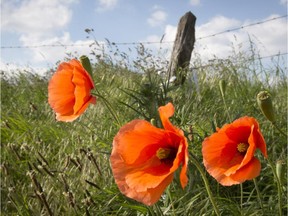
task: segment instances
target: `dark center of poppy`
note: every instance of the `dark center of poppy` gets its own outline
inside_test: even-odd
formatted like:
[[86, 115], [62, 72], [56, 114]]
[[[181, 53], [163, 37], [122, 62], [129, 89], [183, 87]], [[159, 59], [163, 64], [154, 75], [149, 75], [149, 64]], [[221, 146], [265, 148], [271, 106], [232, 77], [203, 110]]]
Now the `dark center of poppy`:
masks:
[[167, 161], [174, 160], [175, 156], [176, 158], [177, 151], [173, 148], [159, 148], [156, 153], [156, 156], [162, 161]]
[[245, 143], [239, 143], [237, 146], [237, 150], [241, 153], [245, 153], [247, 150], [249, 146], [249, 144]]

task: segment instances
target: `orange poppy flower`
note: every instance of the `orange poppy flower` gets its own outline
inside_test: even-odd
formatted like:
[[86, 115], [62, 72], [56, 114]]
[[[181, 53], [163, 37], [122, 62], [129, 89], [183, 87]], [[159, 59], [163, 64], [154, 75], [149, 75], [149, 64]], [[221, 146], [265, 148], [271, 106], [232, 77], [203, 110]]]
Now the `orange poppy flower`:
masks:
[[172, 182], [174, 173], [181, 164], [180, 181], [183, 189], [187, 184], [188, 180], [186, 173], [188, 160], [188, 145], [185, 137], [183, 131], [173, 126], [169, 119], [174, 113], [174, 107], [170, 102], [166, 106], [163, 106], [158, 109], [164, 129], [156, 128], [148, 122], [143, 120], [134, 120], [123, 126], [113, 140], [113, 149], [110, 157], [111, 165], [115, 181], [122, 193], [128, 197], [138, 201], [146, 205], [152, 205], [157, 202], [168, 185]]
[[49, 83], [48, 88], [48, 102], [56, 114], [56, 119], [59, 121], [71, 122], [80, 116], [86, 109], [90, 103], [96, 104], [96, 97], [92, 96], [90, 92], [94, 87], [93, 81], [91, 77], [78, 60], [74, 59], [72, 61], [66, 62], [60, 64], [56, 72], [52, 77]]
[[203, 161], [207, 171], [212, 176], [221, 184], [225, 186], [228, 186], [241, 183], [247, 180], [250, 180], [256, 177], [260, 174], [261, 166], [260, 161], [254, 157], [255, 151], [258, 147], [265, 157], [267, 157], [266, 143], [260, 131], [258, 123], [254, 118], [245, 116], [234, 121], [233, 123], [225, 125], [215, 133], [203, 141], [202, 146]]

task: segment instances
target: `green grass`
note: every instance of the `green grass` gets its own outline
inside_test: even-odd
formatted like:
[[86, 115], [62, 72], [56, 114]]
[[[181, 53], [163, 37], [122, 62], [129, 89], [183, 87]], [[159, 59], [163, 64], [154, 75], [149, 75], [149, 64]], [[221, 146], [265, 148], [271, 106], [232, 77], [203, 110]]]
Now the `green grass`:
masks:
[[[260, 60], [249, 61], [250, 56], [234, 54], [228, 62], [216, 62], [206, 68], [198, 60], [193, 66], [198, 68], [187, 74], [186, 82], [182, 86], [166, 85], [166, 80], [156, 73], [155, 69], [143, 57], [133, 66], [142, 73], [135, 73], [114, 63], [100, 61], [94, 65], [93, 77], [100, 94], [110, 102], [112, 109], [106, 106], [103, 99], [99, 98], [95, 106], [90, 106], [82, 116], [72, 123], [57, 122], [53, 112], [47, 102], [47, 86], [51, 73], [43, 77], [21, 71], [12, 77], [1, 76], [1, 214], [8, 215], [141, 215], [214, 215], [215, 211], [207, 194], [204, 183], [199, 172], [193, 163], [189, 163], [189, 182], [186, 188], [182, 191], [177, 172], [174, 180], [156, 205], [148, 207], [125, 197], [120, 193], [114, 181], [109, 162], [109, 157], [114, 136], [122, 125], [136, 118], [147, 119], [155, 118], [158, 124], [157, 107], [172, 100], [176, 111], [171, 121], [183, 130], [189, 139], [189, 151], [195, 155], [202, 166], [201, 144], [205, 137], [211, 134], [216, 128], [237, 118], [247, 115], [257, 119], [267, 144], [269, 160], [265, 160], [259, 153], [262, 166], [261, 174], [256, 178], [256, 184], [250, 180], [242, 184], [242, 193], [239, 185], [228, 187], [221, 186], [205, 172], [215, 201], [221, 215], [287, 215], [287, 139], [263, 116], [256, 103], [256, 94], [262, 90], [267, 90], [271, 93], [277, 119], [277, 126], [287, 134], [287, 79], [286, 68], [282, 68], [277, 64], [270, 68], [264, 68]], [[220, 93], [219, 80], [225, 80], [227, 85], [224, 100]], [[282, 177], [278, 180], [275, 172], [277, 160], [282, 162]], [[119, 122], [111, 115], [111, 111], [118, 117]]]

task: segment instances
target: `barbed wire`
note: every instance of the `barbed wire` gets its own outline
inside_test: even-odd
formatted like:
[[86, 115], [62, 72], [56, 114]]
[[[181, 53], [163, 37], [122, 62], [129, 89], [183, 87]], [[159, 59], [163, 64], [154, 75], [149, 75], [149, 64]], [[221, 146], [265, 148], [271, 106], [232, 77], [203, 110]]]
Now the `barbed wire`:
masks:
[[[254, 57], [254, 54], [253, 57], [247, 59], [249, 61], [260, 60], [268, 58], [272, 58], [277, 56], [278, 57], [286, 55], [288, 55], [288, 52], [284, 52], [286, 53], [280, 53], [264, 56], [262, 56]], [[217, 59], [211, 59], [208, 61], [219, 60]]]
[[[257, 25], [258, 25], [284, 18], [288, 16], [288, 14], [261, 21], [238, 27], [219, 32], [204, 36], [197, 38], [196, 39], [196, 40], [200, 40], [212, 37], [231, 32]], [[52, 44], [32, 45], [28, 45], [8, 46], [1, 46], [1, 49], [17, 49], [28, 48], [32, 48], [59, 47], [69, 47], [86, 46], [90, 46], [93, 44], [89, 44], [85, 43], [86, 44]], [[162, 41], [163, 37], [163, 35], [161, 41], [156, 41], [152, 42], [147, 41], [139, 42], [110, 42], [111, 45], [136, 45], [143, 44], [141, 45], [157, 44], [170, 43], [174, 43], [174, 41]], [[104, 43], [100, 45], [108, 45]]]
[[262, 24], [273, 21], [287, 17], [288, 16], [287, 14], [285, 15], [281, 15], [283, 16], [276, 17], [266, 20], [257, 22], [242, 26], [235, 28], [230, 29], [220, 32], [209, 35], [202, 37], [198, 38], [198, 40], [199, 40], [207, 38], [216, 36], [222, 34], [231, 32], [235, 31], [249, 27]]
[[[265, 56], [261, 56], [255, 59], [259, 60], [267, 58], [271, 58], [276, 56], [280, 56], [279, 57], [284, 55], [288, 55], [288, 52], [284, 53], [280, 53], [272, 55]], [[250, 60], [254, 60], [252, 57]]]

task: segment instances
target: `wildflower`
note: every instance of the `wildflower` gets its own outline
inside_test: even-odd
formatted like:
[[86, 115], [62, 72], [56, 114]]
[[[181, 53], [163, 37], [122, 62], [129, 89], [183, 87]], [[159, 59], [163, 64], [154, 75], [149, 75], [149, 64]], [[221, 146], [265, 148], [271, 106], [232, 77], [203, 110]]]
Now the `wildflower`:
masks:
[[234, 184], [238, 184], [256, 177], [260, 174], [261, 166], [260, 162], [254, 155], [256, 148], [260, 149], [264, 156], [267, 157], [266, 143], [260, 131], [258, 123], [254, 118], [245, 116], [234, 121], [233, 123], [225, 125], [215, 133], [203, 141], [202, 146], [203, 161], [207, 171], [212, 176], [221, 184], [225, 186], [229, 186]]
[[115, 181], [122, 193], [128, 197], [138, 201], [146, 205], [152, 205], [158, 201], [161, 195], [173, 179], [174, 173], [181, 164], [180, 181], [183, 189], [187, 184], [188, 180], [186, 173], [188, 160], [188, 146], [187, 141], [182, 130], [175, 127], [168, 119], [174, 114], [174, 107], [170, 102], [167, 105], [163, 106], [158, 109], [164, 129], [157, 128], [148, 122], [144, 120], [137, 119], [130, 122], [123, 126], [115, 137], [113, 143], [112, 153], [110, 157], [111, 165]]
[[88, 73], [83, 67], [78, 60], [74, 59], [72, 61], [66, 62], [60, 64], [56, 72], [52, 77], [49, 83], [48, 88], [48, 101], [50, 105], [56, 114], [56, 119], [59, 121], [71, 122], [80, 116], [86, 109], [90, 103], [95, 104], [96, 102], [96, 97], [92, 96], [90, 92], [94, 87], [93, 81], [91, 77]]

